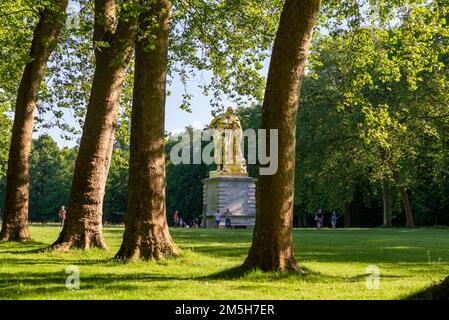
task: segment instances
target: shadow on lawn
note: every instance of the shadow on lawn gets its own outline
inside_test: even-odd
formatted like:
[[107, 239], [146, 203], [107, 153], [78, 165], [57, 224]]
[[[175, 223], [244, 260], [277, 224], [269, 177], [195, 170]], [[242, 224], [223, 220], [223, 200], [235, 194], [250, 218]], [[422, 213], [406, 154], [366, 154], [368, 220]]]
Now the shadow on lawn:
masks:
[[[434, 235], [426, 230], [336, 230], [326, 230], [322, 232], [301, 229], [294, 231], [295, 255], [299, 261], [332, 262], [357, 262], [370, 264], [389, 263], [429, 263], [430, 258], [441, 261], [449, 261], [449, 253], [445, 249], [447, 241], [440, 232]], [[240, 258], [246, 258], [251, 241], [251, 233], [246, 230], [234, 230], [227, 232], [228, 230], [201, 229], [200, 233], [194, 232], [199, 229], [170, 229], [176, 242], [190, 249], [196, 253], [217, 258], [223, 257]], [[426, 238], [417, 243], [415, 235], [416, 233], [425, 234]], [[429, 248], [435, 243], [441, 243], [442, 249], [436, 247], [430, 251]], [[374, 244], [368, 247], [366, 243]], [[377, 236], [372, 236], [375, 231]]]
[[65, 287], [67, 276], [64, 268], [60, 272], [44, 273], [0, 273], [0, 298], [5, 299], [11, 299], [32, 298], [33, 295], [45, 293], [45, 294], [54, 293], [68, 292], [72, 291], [72, 294], [80, 294], [81, 299], [85, 293], [86, 294], [85, 290], [93, 290], [97, 289], [102, 290], [134, 290], [138, 288], [138, 284], [132, 284], [132, 282], [167, 281], [190, 281], [195, 279], [170, 276], [164, 276], [146, 273], [118, 275], [112, 274], [102, 274], [84, 275], [81, 271], [80, 278], [80, 290], [70, 291]]
[[48, 246], [48, 244], [40, 241], [28, 240], [29, 241], [8, 242], [4, 241], [0, 241], [0, 254], [3, 253], [14, 254], [18, 253], [22, 254], [27, 253], [39, 253], [44, 251]]
[[[364, 281], [368, 274], [359, 274], [347, 277], [322, 273], [303, 267], [302, 272], [287, 273], [271, 272], [266, 273], [259, 270], [249, 270], [239, 266], [200, 276], [189, 274], [181, 275], [174, 271], [167, 275], [151, 273], [146, 269], [136, 273], [120, 269], [128, 274], [109, 274], [106, 268], [101, 268], [100, 274], [94, 271], [81, 271], [81, 289], [88, 290], [131, 290], [136, 289], [146, 282], [153, 281], [163, 282], [160, 287], [170, 287], [175, 286], [169, 281], [211, 281], [242, 280], [252, 283], [266, 283], [272, 281], [283, 281], [287, 283], [304, 282], [320, 283], [343, 282], [357, 282]], [[39, 270], [39, 265], [46, 266], [51, 265], [62, 266], [59, 272], [0, 272], [0, 298], [29, 298], [42, 293], [48, 294], [68, 292], [65, 286], [66, 278], [65, 267], [71, 264], [90, 266], [88, 265], [117, 266], [121, 264], [108, 259], [80, 258], [72, 256], [50, 256], [40, 255], [49, 243], [35, 241], [19, 243], [0, 243], [0, 253], [12, 253], [18, 255], [0, 260], [0, 266], [12, 265], [18, 270], [27, 265], [32, 265], [33, 270]], [[410, 239], [403, 240], [399, 237], [393, 237], [377, 246], [358, 245], [361, 233], [357, 232], [355, 237], [349, 235], [330, 239], [331, 232], [321, 234], [314, 232], [313, 236], [301, 241], [295, 238], [296, 257], [301, 266], [303, 261], [330, 262], [357, 262], [371, 264], [390, 263], [427, 264], [430, 251], [414, 246]], [[175, 240], [186, 249], [190, 249], [199, 256], [222, 258], [234, 258], [242, 263], [248, 252], [251, 238], [251, 234], [245, 231], [229, 232], [225, 230], [209, 230], [199, 233], [188, 230], [174, 230]], [[424, 299], [431, 297], [440, 296], [440, 292], [449, 292], [449, 280], [445, 280], [446, 285], [437, 285], [418, 292], [406, 299]], [[122, 229], [107, 229], [107, 233], [122, 233]], [[390, 278], [403, 278], [407, 275], [381, 275]], [[435, 251], [445, 259], [449, 259], [448, 254]], [[34, 254], [21, 259], [20, 254], [31, 253]], [[71, 296], [79, 294], [72, 291]], [[83, 290], [78, 293], [83, 296]]]
[[[352, 282], [358, 282], [367, 278], [370, 274], [361, 274], [349, 277], [338, 276], [334, 276], [315, 271], [312, 270], [303, 266], [300, 266], [301, 270], [294, 272], [266, 272], [256, 269], [250, 269], [240, 266], [236, 267], [230, 268], [205, 276], [197, 278], [197, 280], [240, 280], [242, 279], [252, 281], [260, 281], [299, 280], [309, 282], [317, 282], [328, 283], [337, 281]], [[383, 275], [384, 278], [401, 278], [404, 276], [396, 275]]]
[[359, 281], [367, 275], [358, 275], [354, 277], [346, 278], [330, 276], [309, 270], [303, 272], [287, 273], [265, 273], [258, 271], [250, 271], [237, 267], [228, 269], [206, 276], [197, 277], [163, 276], [159, 274], [150, 273], [124, 274], [120, 275], [114, 274], [102, 274], [84, 275], [81, 272], [81, 290], [77, 291], [68, 291], [65, 286], [67, 275], [62, 268], [61, 272], [43, 273], [0, 273], [0, 298], [13, 299], [31, 298], [37, 294], [56, 294], [64, 292], [70, 293], [71, 297], [79, 295], [80, 299], [86, 294], [90, 294], [85, 290], [104, 290], [106, 291], [135, 290], [139, 288], [141, 284], [148, 282], [164, 282], [157, 285], [161, 288], [167, 288], [180, 285], [179, 281], [196, 281], [247, 280], [248, 284], [252, 282], [257, 283], [265, 283], [277, 280], [300, 280], [310, 282], [330, 282], [338, 280], [353, 282]]
[[0, 260], [0, 266], [3, 264], [9, 265], [13, 264], [20, 265], [63, 265], [67, 266], [71, 264], [82, 265], [91, 265], [106, 264], [110, 262], [110, 260], [102, 259], [78, 259], [74, 258], [65, 260], [63, 259], [54, 259], [50, 258], [36, 259], [27, 259], [29, 258], [21, 259], [9, 259], [8, 258]]
[[[103, 290], [107, 291], [135, 290], [148, 282], [163, 282], [157, 285], [166, 288], [176, 286], [181, 282], [200, 281], [217, 281], [244, 280], [248, 283], [269, 283], [273, 281], [285, 281], [291, 283], [298, 281], [328, 283], [337, 281], [352, 282], [363, 281], [367, 275], [361, 274], [349, 277], [335, 276], [325, 274], [303, 267], [300, 272], [287, 273], [271, 272], [263, 272], [259, 270], [250, 270], [238, 266], [219, 271], [205, 276], [180, 275], [175, 272], [167, 275], [147, 271], [122, 274], [107, 273], [107, 269], [103, 269], [101, 273], [89, 273], [89, 269], [81, 270], [81, 290], [77, 292], [70, 292], [70, 297], [82, 297], [86, 294], [90, 294], [84, 290]], [[50, 272], [43, 271], [39, 272], [0, 272], [0, 298], [12, 299], [31, 298], [38, 294], [56, 294], [64, 292], [69, 293], [65, 286], [66, 277], [65, 267], [71, 263], [81, 266], [99, 264], [117, 266], [123, 264], [110, 260], [87, 259], [72, 261], [65, 261], [61, 259], [10, 259], [2, 260], [1, 263], [14, 264], [18, 267], [28, 265], [61, 265], [61, 270]], [[401, 277], [391, 275], [387, 277]]]
[[449, 300], [449, 277], [448, 277], [441, 282], [434, 285], [428, 287], [413, 294], [404, 298], [407, 300]]
[[[331, 235], [331, 231], [324, 233], [313, 232], [308, 230], [300, 232], [313, 233], [314, 237], [313, 241], [309, 238], [307, 242], [295, 239], [295, 252], [298, 262], [332, 262], [336, 263], [343, 262], [355, 262], [371, 264], [390, 263], [418, 263], [427, 264], [432, 260], [449, 261], [448, 251], [435, 249], [431, 251], [407, 240], [391, 238], [389, 242], [374, 246], [358, 246], [359, 236], [346, 236], [343, 240], [339, 237], [335, 237], [329, 242], [327, 238]], [[209, 257], [220, 258], [227, 257], [244, 260], [248, 252], [250, 244], [250, 233], [245, 230], [238, 230], [230, 232], [226, 230], [211, 230], [201, 229], [201, 233], [195, 233], [198, 229], [180, 229], [174, 231], [175, 239], [182, 248], [189, 249], [197, 254]], [[46, 251], [48, 243], [37, 241], [28, 241], [13, 243], [0, 243], [0, 253], [19, 254], [34, 253], [38, 254]], [[104, 230], [108, 233], [123, 232], [120, 228], [108, 229]], [[370, 233], [362, 230], [360, 232]], [[368, 239], [371, 241], [379, 239]]]
[[[329, 245], [320, 243], [317, 245], [307, 246], [307, 249], [295, 246], [295, 256], [299, 263], [312, 261], [315, 262], [332, 262], [336, 263], [347, 262], [356, 262], [369, 264], [394, 263], [412, 263], [425, 264], [429, 263], [430, 253], [434, 260], [438, 258], [442, 261], [449, 261], [448, 253], [435, 250], [432, 252], [426, 249], [413, 247], [397, 249], [393, 247], [374, 247], [362, 249], [355, 247]], [[242, 258], [242, 263], [248, 253], [249, 245], [240, 244], [236, 245], [228, 244], [224, 244], [214, 245], [195, 245], [187, 248], [198, 254], [210, 257], [219, 258], [225, 257], [236, 258]]]

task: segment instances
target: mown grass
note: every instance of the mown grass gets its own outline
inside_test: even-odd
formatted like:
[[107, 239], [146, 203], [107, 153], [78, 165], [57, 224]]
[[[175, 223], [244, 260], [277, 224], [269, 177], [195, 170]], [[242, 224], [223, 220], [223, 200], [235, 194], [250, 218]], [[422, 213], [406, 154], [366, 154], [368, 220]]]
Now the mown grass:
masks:
[[[318, 231], [310, 229], [294, 230], [295, 254], [304, 272], [292, 274], [266, 273], [255, 271], [241, 274], [238, 267], [245, 259], [251, 240], [252, 230], [171, 229], [171, 233], [182, 250], [182, 257], [156, 262], [140, 262], [127, 264], [111, 261], [121, 242], [123, 227], [105, 227], [105, 235], [109, 248], [105, 251], [97, 250], [83, 251], [75, 250], [68, 253], [48, 252], [37, 252], [55, 240], [60, 229], [56, 226], [44, 226], [32, 225], [31, 230], [34, 240], [26, 243], [0, 243], [0, 299], [400, 299], [411, 295], [445, 278], [449, 273], [449, 229], [343, 229]], [[80, 290], [67, 290], [65, 284], [67, 275], [64, 270], [70, 265], [78, 266], [80, 271]], [[366, 267], [376, 265], [380, 271], [380, 289], [371, 290], [366, 287], [367, 274]]]

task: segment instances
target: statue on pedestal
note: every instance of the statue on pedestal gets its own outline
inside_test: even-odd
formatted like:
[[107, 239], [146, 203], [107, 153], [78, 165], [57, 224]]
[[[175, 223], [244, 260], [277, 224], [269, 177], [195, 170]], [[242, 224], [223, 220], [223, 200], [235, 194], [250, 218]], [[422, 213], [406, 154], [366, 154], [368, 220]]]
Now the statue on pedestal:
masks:
[[232, 107], [228, 107], [225, 113], [218, 116], [210, 123], [209, 128], [213, 130], [214, 148], [214, 156], [217, 167], [216, 171], [211, 173], [211, 175], [221, 176], [219, 175], [247, 175], [246, 161], [242, 152], [242, 146], [243, 132], [239, 118], [236, 116]]
[[232, 225], [227, 224], [228, 227], [245, 227], [249, 228], [254, 227], [255, 223], [256, 209], [256, 179], [248, 176], [246, 160], [243, 155], [242, 149], [243, 133], [241, 124], [232, 107], [228, 107], [224, 113], [218, 116], [210, 123], [209, 128], [213, 131], [214, 147], [214, 156], [217, 167], [217, 171], [211, 171], [208, 178], [202, 180], [203, 186], [203, 203], [204, 227], [216, 227], [215, 218], [218, 211], [221, 215], [226, 212], [232, 212]]

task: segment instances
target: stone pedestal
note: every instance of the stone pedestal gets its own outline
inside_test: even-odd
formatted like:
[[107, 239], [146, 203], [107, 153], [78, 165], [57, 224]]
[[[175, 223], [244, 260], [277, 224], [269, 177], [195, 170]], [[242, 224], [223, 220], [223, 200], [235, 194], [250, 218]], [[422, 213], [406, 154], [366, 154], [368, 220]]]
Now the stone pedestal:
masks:
[[255, 226], [256, 204], [256, 199], [255, 194], [256, 188], [255, 183], [257, 179], [246, 176], [219, 176], [217, 177], [212, 177], [202, 180], [203, 184], [203, 213], [205, 217], [203, 221], [203, 226], [210, 228], [215, 227], [215, 221], [214, 214], [218, 209], [222, 215], [220, 227], [225, 226], [225, 220], [224, 213], [227, 208], [232, 212], [232, 227], [242, 227], [251, 228]]

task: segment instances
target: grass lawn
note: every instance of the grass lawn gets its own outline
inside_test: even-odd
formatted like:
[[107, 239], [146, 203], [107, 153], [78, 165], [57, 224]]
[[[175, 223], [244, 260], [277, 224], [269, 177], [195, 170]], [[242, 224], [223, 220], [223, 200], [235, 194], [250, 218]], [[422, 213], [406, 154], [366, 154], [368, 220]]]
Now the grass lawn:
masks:
[[[400, 299], [444, 279], [449, 273], [449, 229], [356, 229], [320, 230], [302, 229], [294, 230], [295, 254], [305, 272], [286, 275], [255, 271], [244, 274], [234, 271], [245, 259], [251, 240], [252, 230], [242, 230], [171, 229], [171, 233], [182, 250], [181, 258], [155, 262], [140, 262], [127, 264], [111, 261], [121, 242], [123, 227], [105, 227], [105, 237], [109, 247], [108, 251], [94, 250], [84, 252], [77, 249], [69, 253], [37, 252], [33, 250], [45, 247], [56, 239], [60, 227], [32, 225], [31, 230], [34, 241], [23, 243], [0, 243], [0, 299]], [[65, 289], [66, 269], [68, 265], [77, 265], [80, 271], [80, 290]], [[370, 290], [366, 288], [366, 267], [376, 265], [380, 271], [380, 289]]]

